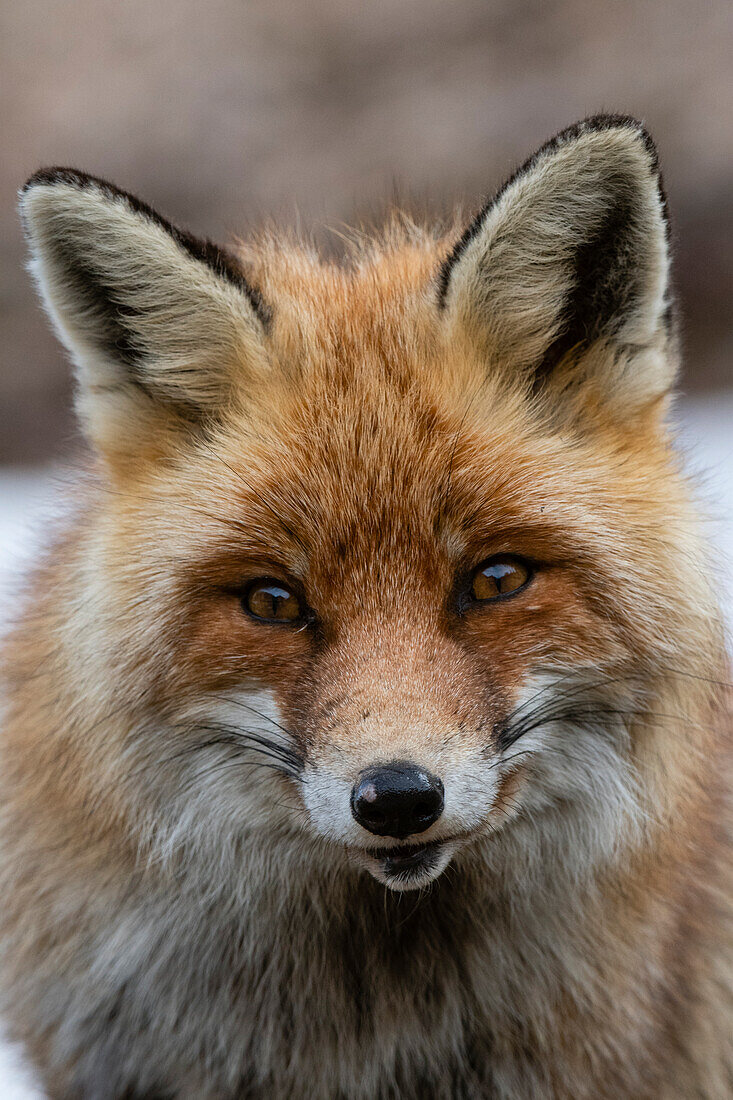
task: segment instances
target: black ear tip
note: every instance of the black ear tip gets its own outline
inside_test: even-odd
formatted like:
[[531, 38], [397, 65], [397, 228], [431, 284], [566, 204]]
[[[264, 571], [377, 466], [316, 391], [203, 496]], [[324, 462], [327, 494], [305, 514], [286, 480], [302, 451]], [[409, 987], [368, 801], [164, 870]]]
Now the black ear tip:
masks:
[[617, 113], [599, 113], [582, 119], [558, 133], [541, 147], [530, 159], [525, 167], [532, 166], [544, 153], [550, 153], [560, 146], [588, 134], [615, 131], [623, 131], [627, 134], [633, 134], [634, 140], [640, 141], [647, 155], [649, 169], [656, 182], [664, 219], [667, 223], [669, 218], [666, 194], [662, 177], [657, 146], [646, 125], [634, 116]]
[[599, 113], [582, 119], [561, 131], [548, 141], [539, 151], [549, 150], [557, 145], [562, 144], [589, 133], [601, 133], [614, 130], [632, 132], [640, 139], [650, 158], [654, 172], [658, 172], [658, 152], [655, 142], [645, 124], [634, 116], [617, 113]]
[[568, 137], [587, 132], [600, 132], [617, 129], [633, 130], [643, 136], [645, 141], [652, 140], [644, 122], [634, 116], [616, 112], [599, 112], [579, 120], [559, 132], [558, 138]]
[[27, 179], [20, 190], [21, 197], [36, 186], [46, 185], [44, 186], [69, 185], [81, 189], [94, 185], [102, 187], [112, 187], [107, 182], [73, 168], [61, 166], [41, 167]]

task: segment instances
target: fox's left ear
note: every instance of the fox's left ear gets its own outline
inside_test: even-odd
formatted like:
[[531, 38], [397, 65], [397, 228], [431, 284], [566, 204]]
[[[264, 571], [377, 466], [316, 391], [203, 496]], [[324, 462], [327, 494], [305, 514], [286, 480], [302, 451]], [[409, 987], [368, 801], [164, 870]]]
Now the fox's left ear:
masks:
[[665, 199], [654, 145], [642, 125], [630, 118], [599, 115], [565, 130], [541, 148], [476, 216], [443, 263], [438, 279], [438, 300], [449, 324], [460, 327], [492, 362], [524, 375], [535, 390], [569, 364], [576, 378], [595, 375], [605, 395], [612, 392], [622, 407], [638, 406], [670, 389], [676, 370], [675, 340], [671, 328], [668, 234]]
[[248, 385], [267, 369], [266, 335], [269, 316], [255, 288], [250, 286], [233, 255], [174, 226], [145, 203], [105, 181], [71, 169], [57, 168], [38, 171], [22, 189], [20, 207], [31, 250], [31, 267], [49, 313], [74, 362], [77, 379], [77, 405], [86, 434], [98, 451], [111, 460], [136, 460], [145, 449], [155, 448], [171, 433], [190, 430], [217, 417], [231, 399], [236, 385]]

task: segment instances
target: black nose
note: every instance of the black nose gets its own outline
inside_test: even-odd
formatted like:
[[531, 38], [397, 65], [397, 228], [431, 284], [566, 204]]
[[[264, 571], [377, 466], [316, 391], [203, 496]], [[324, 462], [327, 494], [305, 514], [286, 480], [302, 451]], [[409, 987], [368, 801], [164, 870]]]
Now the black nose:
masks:
[[444, 789], [441, 780], [423, 769], [410, 764], [395, 763], [366, 769], [361, 773], [352, 791], [351, 800], [352, 814], [358, 823], [376, 835], [403, 838], [426, 831], [440, 816], [444, 805]]

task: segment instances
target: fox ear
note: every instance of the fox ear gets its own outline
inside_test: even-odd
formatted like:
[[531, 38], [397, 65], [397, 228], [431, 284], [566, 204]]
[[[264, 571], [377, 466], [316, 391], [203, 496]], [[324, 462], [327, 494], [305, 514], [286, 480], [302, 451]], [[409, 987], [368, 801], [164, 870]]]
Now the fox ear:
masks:
[[102, 180], [68, 169], [49, 169], [34, 174], [21, 191], [21, 211], [32, 253], [31, 266], [49, 314], [78, 368], [80, 415], [90, 439], [102, 452], [116, 454], [138, 446], [163, 426], [212, 418], [226, 401], [236, 372], [256, 369], [265, 359], [263, 336], [268, 317], [258, 293], [249, 286], [232, 256], [212, 244], [178, 230], [145, 204]]
[[571, 364], [581, 377], [596, 373], [602, 388], [638, 405], [668, 390], [676, 369], [669, 297], [669, 268], [666, 205], [654, 145], [645, 130], [633, 118], [601, 116], [586, 120], [558, 134], [525, 163], [473, 220], [441, 266], [438, 284], [439, 303], [451, 323], [463, 329], [487, 357], [515, 373], [520, 371], [534, 389], [547, 382], [560, 366]]

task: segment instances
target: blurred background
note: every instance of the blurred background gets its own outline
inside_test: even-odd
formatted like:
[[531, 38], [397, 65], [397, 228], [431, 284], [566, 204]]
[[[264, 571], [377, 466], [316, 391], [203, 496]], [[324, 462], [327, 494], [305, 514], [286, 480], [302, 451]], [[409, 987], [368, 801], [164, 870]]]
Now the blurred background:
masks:
[[[658, 143], [673, 217], [676, 283], [681, 301], [686, 361], [679, 414], [689, 464], [699, 473], [721, 559], [722, 584], [729, 583], [725, 556], [733, 545], [733, 269], [732, 108], [733, 6], [729, 0], [405, 0], [22, 0], [0, 0], [0, 71], [3, 129], [0, 195], [0, 629], [15, 573], [41, 533], [59, 462], [80, 448], [71, 413], [71, 374], [38, 306], [24, 266], [25, 254], [16, 212], [16, 189], [40, 165], [67, 164], [106, 177], [146, 199], [175, 221], [223, 243], [268, 218], [303, 227], [331, 254], [339, 252], [339, 227], [353, 219], [371, 221], [395, 197], [431, 217], [445, 214], [459, 202], [469, 211], [548, 136], [584, 115], [602, 110], [634, 114], [645, 121]], [[7, 1100], [38, 1095], [14, 1068], [12, 1051], [0, 1046], [0, 1096]]]

